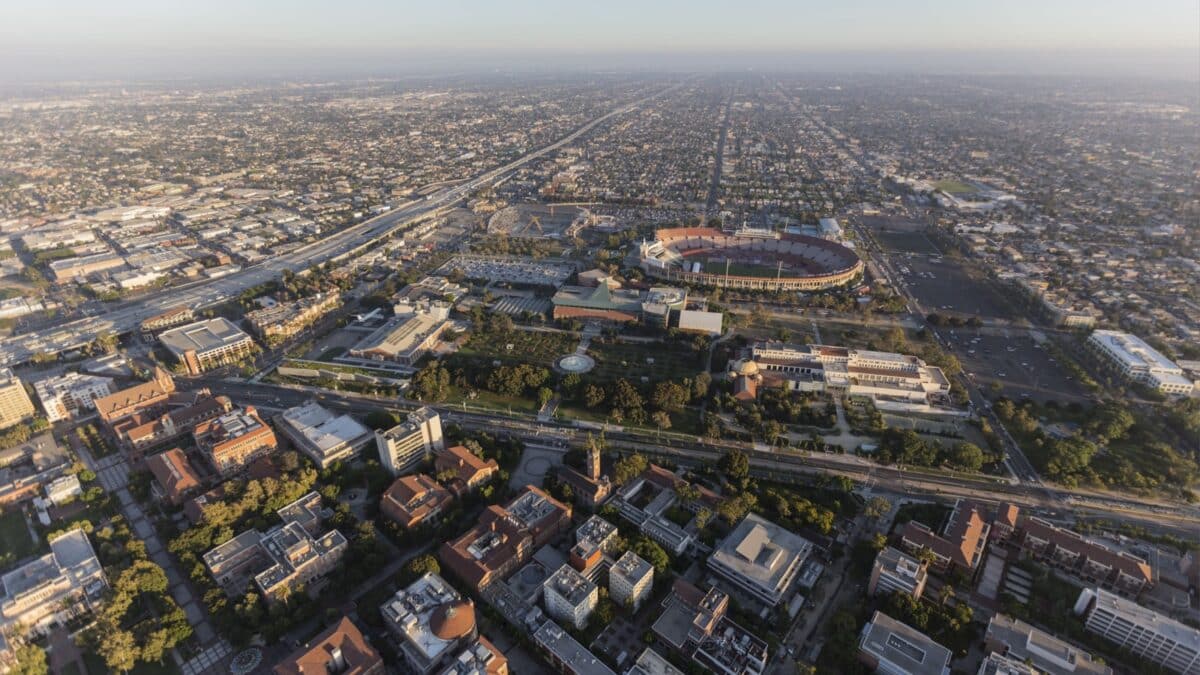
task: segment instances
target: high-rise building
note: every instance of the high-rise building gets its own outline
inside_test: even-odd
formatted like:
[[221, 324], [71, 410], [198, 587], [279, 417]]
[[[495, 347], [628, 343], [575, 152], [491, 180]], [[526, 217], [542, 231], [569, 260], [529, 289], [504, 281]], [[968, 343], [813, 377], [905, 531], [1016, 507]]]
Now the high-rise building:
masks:
[[69, 372], [62, 375], [41, 380], [35, 384], [35, 390], [46, 413], [47, 419], [51, 423], [72, 418], [81, 409], [90, 410], [95, 408], [94, 400], [108, 396], [112, 393], [111, 386], [113, 382], [111, 378], [83, 374], [75, 372]]
[[28, 420], [34, 416], [35, 412], [33, 404], [24, 388], [22, 381], [12, 373], [11, 369], [3, 368], [0, 372], [0, 428], [5, 428]]
[[375, 438], [382, 465], [394, 475], [399, 475], [414, 470], [434, 452], [445, 449], [440, 417], [432, 408], [423, 407], [411, 413], [405, 421], [385, 431], [376, 430]]
[[919, 561], [890, 546], [880, 551], [875, 560], [869, 582], [868, 591], [869, 595], [888, 594], [898, 591], [909, 595], [919, 600], [923, 592], [927, 578], [927, 564]]
[[1200, 672], [1200, 631], [1101, 588], [1083, 590], [1075, 606], [1075, 613], [1085, 615], [1085, 628], [1104, 637], [1118, 647], [1182, 675], [1194, 675]]
[[627, 551], [609, 570], [609, 593], [614, 602], [623, 607], [628, 607], [636, 612], [650, 595], [653, 586], [654, 568], [651, 564], [632, 551]]
[[948, 675], [950, 671], [949, 664], [952, 654], [950, 650], [936, 642], [923, 633], [877, 610], [870, 621], [864, 627], [859, 637], [860, 658], [879, 675]]
[[599, 598], [597, 586], [569, 565], [563, 565], [543, 583], [543, 596], [547, 612], [551, 617], [567, 624], [581, 631], [586, 625], [591, 614], [596, 608]]

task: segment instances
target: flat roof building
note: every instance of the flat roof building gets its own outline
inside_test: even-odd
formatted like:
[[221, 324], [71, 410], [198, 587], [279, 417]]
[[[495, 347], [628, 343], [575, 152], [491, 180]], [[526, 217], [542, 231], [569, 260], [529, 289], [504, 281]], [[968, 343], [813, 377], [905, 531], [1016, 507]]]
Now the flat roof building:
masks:
[[479, 634], [474, 642], [466, 646], [439, 675], [508, 675], [509, 671], [507, 659], [499, 649], [483, 636]]
[[686, 581], [677, 578], [672, 594], [664, 603], [665, 609], [652, 626], [651, 631], [667, 645], [706, 669], [721, 675], [761, 675], [769, 659], [767, 643], [735, 622], [727, 615], [730, 601], [728, 595], [715, 587], [704, 592]]
[[548, 615], [579, 630], [585, 628], [591, 614], [595, 609], [599, 598], [597, 586], [569, 565], [563, 565], [543, 583], [543, 597]]
[[292, 443], [299, 450], [309, 457], [323, 470], [335, 462], [349, 459], [357, 455], [364, 447], [372, 442], [374, 437], [372, 432], [352, 417], [345, 414], [336, 415], [312, 400], [303, 405], [287, 409], [276, 418], [279, 429]]
[[1091, 655], [1056, 637], [1021, 621], [1003, 614], [995, 614], [988, 624], [984, 641], [986, 651], [994, 652], [1022, 663], [1028, 663], [1036, 667], [1037, 671], [1049, 675], [1111, 675], [1111, 668], [1094, 660]]
[[9, 368], [0, 368], [0, 428], [6, 428], [26, 421], [32, 418], [35, 413], [33, 404], [24, 388], [22, 381]]
[[385, 431], [375, 430], [375, 439], [382, 466], [395, 476], [414, 470], [434, 452], [445, 449], [440, 416], [436, 411], [429, 407], [423, 407], [410, 413], [405, 421]]
[[217, 317], [167, 330], [158, 337], [159, 341], [193, 376], [217, 366], [232, 364], [253, 353], [256, 347], [251, 337], [225, 318]]
[[751, 512], [720, 544], [708, 560], [709, 569], [741, 591], [767, 606], [773, 607], [787, 600], [802, 566], [811, 553], [814, 545], [801, 537]]
[[562, 628], [552, 621], [546, 621], [533, 634], [533, 640], [553, 666], [561, 673], [568, 675], [617, 675], [612, 670]]
[[1189, 395], [1195, 388], [1195, 383], [1186, 376], [1183, 369], [1137, 336], [1127, 333], [1109, 330], [1094, 330], [1086, 343], [1126, 380], [1142, 383], [1155, 390], [1168, 395]]
[[1103, 637], [1118, 647], [1182, 675], [1193, 675], [1200, 672], [1200, 630], [1194, 628], [1100, 588], [1083, 590], [1075, 606], [1075, 613], [1084, 615], [1086, 629]]
[[654, 578], [654, 566], [632, 551], [627, 551], [609, 568], [609, 594], [615, 603], [636, 612], [649, 597], [652, 591]]
[[90, 411], [95, 409], [95, 400], [111, 395], [113, 379], [109, 378], [72, 372], [68, 372], [61, 375], [44, 379], [35, 383], [35, 389], [48, 421], [52, 423], [72, 418], [81, 411]]
[[108, 583], [102, 567], [85, 533], [80, 529], [72, 529], [49, 542], [50, 552], [26, 563], [4, 574], [0, 579], [0, 634], [12, 637], [18, 631], [24, 636], [43, 633], [52, 625], [94, 610], [102, 600]]
[[406, 587], [399, 590], [380, 607], [380, 613], [387, 628], [394, 638], [407, 666], [418, 675], [426, 675], [446, 668], [461, 649], [473, 642], [478, 635], [474, 605], [470, 600], [466, 600], [439, 575], [428, 572]]
[[918, 601], [922, 596], [928, 576], [927, 571], [927, 564], [903, 553], [897, 549], [889, 546], [880, 551], [875, 560], [872, 570], [867, 592], [871, 595], [901, 592], [911, 596]]
[[673, 665], [665, 658], [647, 646], [640, 654], [632, 666], [626, 671], [625, 675], [684, 675], [684, 673]]
[[348, 352], [352, 356], [375, 360], [390, 361], [410, 366], [414, 364], [435, 345], [443, 332], [450, 325], [448, 319], [449, 307], [443, 303], [435, 303], [435, 306], [427, 310], [396, 316], [364, 338]]
[[952, 656], [951, 651], [919, 631], [877, 610], [871, 620], [863, 628], [859, 638], [860, 658], [877, 673], [884, 675], [948, 675], [950, 671], [949, 664]]

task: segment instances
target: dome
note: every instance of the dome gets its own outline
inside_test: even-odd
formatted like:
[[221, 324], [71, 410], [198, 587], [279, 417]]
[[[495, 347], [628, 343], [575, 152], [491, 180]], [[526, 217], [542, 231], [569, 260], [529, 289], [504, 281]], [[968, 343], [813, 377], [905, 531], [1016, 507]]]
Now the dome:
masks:
[[733, 362], [731, 366], [731, 371], [734, 375], [752, 377], [759, 374], [759, 368], [756, 362], [752, 360], [746, 359]]
[[430, 619], [430, 627], [435, 636], [442, 640], [451, 641], [471, 634], [475, 628], [475, 612], [472, 603], [460, 600], [458, 601], [448, 602], [435, 609]]

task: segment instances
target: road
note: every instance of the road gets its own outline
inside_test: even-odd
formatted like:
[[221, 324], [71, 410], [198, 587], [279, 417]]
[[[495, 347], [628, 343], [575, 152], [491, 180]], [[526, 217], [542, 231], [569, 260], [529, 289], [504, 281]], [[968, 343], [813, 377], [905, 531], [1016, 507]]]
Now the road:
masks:
[[[1116, 495], [1104, 495], [1083, 503], [1071, 503], [1079, 491], [1069, 492], [1046, 486], [1017, 483], [993, 478], [879, 465], [857, 456], [820, 453], [805, 454], [768, 449], [752, 444], [614, 427], [605, 430], [605, 439], [613, 449], [640, 452], [648, 456], [665, 458], [685, 466], [713, 463], [732, 448], [748, 453], [755, 474], [772, 480], [793, 481], [805, 480], [812, 475], [830, 474], [845, 475], [879, 492], [944, 500], [962, 497], [995, 502], [1005, 501], [1058, 518], [1069, 518], [1071, 514], [1107, 517], [1146, 527], [1151, 531], [1189, 535], [1200, 512], [1196, 507], [1149, 503]], [[416, 402], [303, 387], [201, 378], [189, 382], [261, 408], [280, 409], [299, 405], [314, 398], [327, 408], [361, 415], [376, 410], [402, 410], [416, 408]], [[559, 448], [582, 443], [590, 431], [565, 423], [518, 419], [504, 413], [461, 410], [459, 406], [435, 405], [449, 423], [493, 433], [507, 434]]]
[[733, 99], [732, 92], [726, 103], [721, 124], [718, 133], [715, 155], [715, 162], [709, 190], [706, 201], [706, 213], [711, 216], [716, 214], [717, 210], [723, 162], [723, 156], [728, 130]]
[[136, 330], [141, 321], [176, 307], [186, 306], [194, 309], [212, 306], [237, 297], [242, 291], [278, 278], [287, 270], [298, 273], [329, 261], [335, 261], [423, 219], [436, 215], [440, 210], [453, 205], [481, 187], [493, 185], [521, 166], [566, 146], [612, 118], [629, 112], [683, 85], [675, 84], [633, 102], [622, 105], [584, 124], [559, 140], [464, 182], [432, 193], [420, 200], [406, 203], [386, 213], [343, 230], [291, 252], [248, 267], [222, 278], [202, 281], [168, 289], [150, 296], [111, 307], [104, 315], [66, 322], [51, 328], [0, 340], [0, 365], [9, 366], [25, 362], [38, 353], [54, 354], [87, 345], [104, 333], [124, 334]]

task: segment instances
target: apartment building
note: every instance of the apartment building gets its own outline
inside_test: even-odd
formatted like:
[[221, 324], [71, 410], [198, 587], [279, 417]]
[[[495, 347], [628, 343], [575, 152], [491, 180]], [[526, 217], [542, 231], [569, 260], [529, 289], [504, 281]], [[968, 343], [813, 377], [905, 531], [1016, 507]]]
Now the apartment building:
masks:
[[1124, 551], [1114, 550], [1071, 530], [1055, 525], [1036, 516], [1021, 519], [1019, 526], [1018, 542], [1022, 552], [1040, 562], [1061, 570], [1086, 582], [1127, 595], [1134, 597], [1154, 584], [1154, 575], [1147, 561]]
[[1017, 619], [1001, 614], [995, 614], [988, 624], [984, 641], [985, 650], [1034, 666], [1038, 672], [1050, 675], [1111, 675], [1113, 669], [1095, 660], [1091, 655], [1058, 638]]
[[714, 587], [705, 592], [684, 580], [677, 579], [663, 611], [651, 628], [656, 637], [685, 658], [689, 658], [703, 668], [720, 675], [762, 675], [769, 660], [768, 647], [763, 640], [732, 620], [728, 615], [730, 599], [727, 594]]
[[903, 524], [898, 533], [904, 548], [913, 554], [924, 549], [932, 553], [934, 569], [944, 570], [954, 566], [970, 573], [976, 569], [983, 557], [990, 530], [983, 507], [967, 500], [959, 498], [941, 535], [936, 534], [925, 524], [913, 521]]
[[1075, 605], [1075, 613], [1083, 615], [1086, 629], [1103, 637], [1118, 647], [1181, 675], [1194, 675], [1200, 672], [1200, 631], [1103, 589], [1084, 589]]
[[381, 463], [392, 475], [397, 476], [414, 470], [434, 452], [445, 449], [440, 417], [432, 408], [422, 407], [408, 415], [405, 421], [385, 431], [376, 430], [375, 439]]
[[170, 329], [160, 334], [158, 338], [159, 342], [180, 363], [184, 365], [190, 375], [198, 375], [205, 371], [218, 366], [233, 364], [254, 353], [257, 348], [251, 337], [225, 318], [217, 317]]
[[877, 610], [870, 621], [863, 627], [859, 640], [860, 659], [870, 668], [882, 675], [948, 675], [950, 671], [949, 664], [952, 656], [951, 651], [919, 631]]
[[191, 307], [177, 307], [163, 313], [144, 320], [140, 323], [140, 330], [143, 336], [152, 336], [162, 331], [192, 323], [195, 319], [195, 315]]
[[602, 560], [605, 555], [610, 555], [614, 552], [619, 536], [617, 527], [597, 515], [593, 515], [574, 531], [576, 542], [569, 552], [569, 561], [571, 565], [581, 572], [589, 569]]
[[4, 574], [0, 579], [0, 635], [11, 636], [18, 634], [25, 636], [45, 634], [54, 625], [62, 625], [72, 618], [94, 610], [103, 599], [108, 583], [102, 567], [85, 533], [80, 529], [73, 529], [49, 542], [50, 552]]
[[204, 452], [215, 469], [224, 476], [239, 472], [256, 459], [270, 454], [277, 449], [277, 440], [271, 427], [265, 424], [252, 405], [244, 409], [236, 410], [198, 424], [193, 432], [196, 445]]
[[609, 591], [611, 599], [620, 606], [629, 608], [636, 612], [649, 597], [652, 591], [655, 567], [632, 551], [626, 551], [609, 569]]
[[360, 630], [349, 618], [343, 616], [340, 621], [324, 631], [280, 661], [273, 669], [274, 675], [310, 675], [315, 673], [343, 675], [383, 675], [385, 671], [384, 661]]
[[1127, 333], [1109, 330], [1094, 330], [1087, 340], [1088, 347], [1125, 380], [1143, 384], [1166, 395], [1190, 395], [1195, 388], [1195, 383], [1187, 377], [1183, 369], [1137, 336]]
[[35, 414], [33, 403], [24, 388], [22, 381], [9, 368], [0, 368], [0, 428], [6, 428], [30, 420]]
[[454, 501], [454, 495], [431, 477], [425, 474], [412, 474], [397, 478], [386, 491], [380, 500], [380, 509], [384, 516], [395, 522], [403, 529], [413, 529], [435, 521]]
[[548, 616], [579, 630], [585, 628], [591, 613], [595, 610], [599, 597], [597, 586], [569, 565], [563, 565], [543, 582], [543, 598]]
[[109, 378], [75, 372], [68, 372], [61, 375], [41, 380], [35, 383], [35, 390], [48, 421], [52, 423], [71, 419], [82, 412], [95, 410], [95, 400], [111, 395], [113, 379]]
[[921, 598], [928, 578], [927, 564], [907, 555], [895, 548], [889, 546], [880, 551], [874, 562], [868, 587], [868, 594], [873, 595], [881, 594], [885, 595], [895, 592], [905, 593], [917, 600]]
[[380, 613], [387, 629], [394, 639], [408, 669], [418, 675], [426, 675], [446, 669], [460, 650], [472, 644], [478, 635], [474, 605], [470, 600], [466, 600], [440, 576], [432, 572], [428, 572], [406, 587], [399, 590], [380, 607]]
[[787, 601], [795, 586], [802, 569], [813, 550], [813, 545], [801, 537], [751, 512], [717, 547], [708, 560], [709, 569], [738, 590], [769, 607], [773, 607]]
[[481, 514], [480, 523], [456, 539], [443, 543], [438, 552], [439, 558], [445, 566], [466, 583], [480, 591], [492, 583], [507, 576], [529, 560], [534, 550], [570, 528], [572, 509], [535, 486], [526, 486], [523, 492], [504, 506], [492, 505]]
[[294, 336], [340, 305], [340, 295], [335, 292], [318, 294], [312, 297], [277, 304], [247, 313], [245, 317], [252, 330], [269, 344]]
[[277, 427], [294, 447], [312, 459], [321, 470], [327, 468], [335, 462], [348, 460], [355, 456], [373, 440], [372, 432], [352, 417], [346, 414], [336, 415], [312, 400], [303, 405], [287, 409], [276, 417]]

